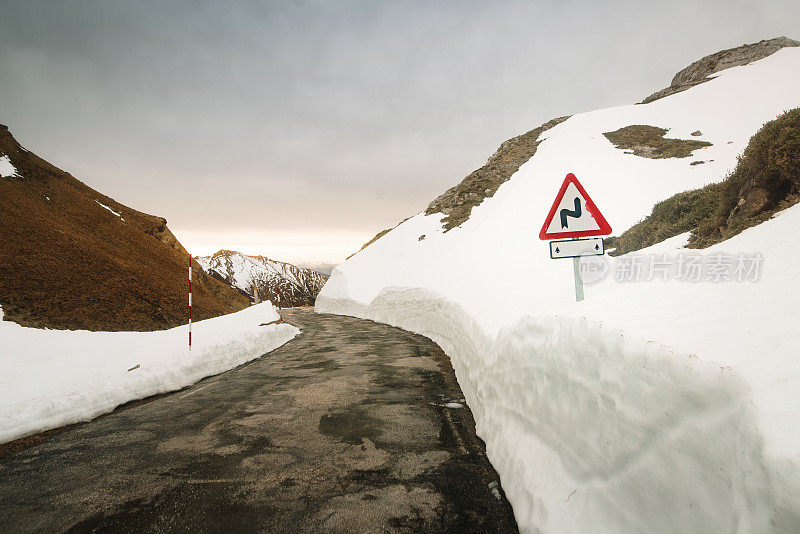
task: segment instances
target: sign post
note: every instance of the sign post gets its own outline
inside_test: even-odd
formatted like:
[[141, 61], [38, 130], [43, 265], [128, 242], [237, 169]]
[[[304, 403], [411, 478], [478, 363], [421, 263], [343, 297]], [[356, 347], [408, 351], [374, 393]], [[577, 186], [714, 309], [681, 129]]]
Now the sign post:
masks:
[[[565, 178], [538, 236], [542, 240], [558, 240], [550, 242], [550, 259], [572, 258], [576, 300], [581, 302], [584, 298], [583, 284], [580, 271], [580, 257], [586, 255], [604, 255], [604, 246], [602, 238], [595, 237], [609, 234], [613, 231], [573, 173], [569, 173]], [[591, 236], [591, 239], [579, 239]]]
[[583, 283], [580, 272], [580, 258], [576, 256], [572, 258], [573, 262], [573, 271], [575, 288], [576, 302], [584, 301], [584, 296]]
[[188, 275], [188, 350], [191, 351], [192, 337], [191, 327], [192, 325], [192, 256], [193, 255], [189, 254]]

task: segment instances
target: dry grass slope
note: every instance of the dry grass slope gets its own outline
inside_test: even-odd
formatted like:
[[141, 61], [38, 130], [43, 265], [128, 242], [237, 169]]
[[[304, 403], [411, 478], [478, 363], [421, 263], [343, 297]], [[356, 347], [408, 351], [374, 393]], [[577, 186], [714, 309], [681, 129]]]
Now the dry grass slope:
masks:
[[751, 139], [734, 170], [724, 181], [695, 190], [680, 193], [655, 205], [651, 214], [618, 237], [606, 239], [607, 248], [615, 247], [614, 255], [635, 251], [688, 231], [692, 231], [688, 247], [693, 248], [704, 248], [725, 240], [772, 217], [775, 213], [800, 201], [800, 108], [796, 108], [765, 124]]
[[720, 184], [712, 184], [704, 188], [680, 193], [655, 205], [651, 214], [618, 237], [605, 238], [606, 247], [616, 249], [609, 255], [616, 256], [635, 251], [653, 245], [671, 237], [693, 230], [718, 206], [721, 197]]
[[[165, 219], [133, 210], [96, 191], [20, 146], [4, 126], [0, 126], [0, 154], [8, 155], [19, 176], [0, 179], [0, 302], [7, 318], [26, 326], [66, 329], [110, 330], [154, 330], [176, 326], [186, 321], [188, 254], [167, 228]], [[209, 277], [195, 264], [193, 314], [198, 320], [244, 309], [249, 301], [227, 286]], [[104, 204], [119, 214], [115, 215], [98, 203]]]
[[776, 212], [796, 204], [800, 199], [800, 108], [795, 108], [763, 126], [751, 139], [739, 160], [735, 169], [721, 185], [720, 200], [716, 210], [700, 224], [690, 240], [690, 247], [703, 248], [729, 238], [772, 217]]

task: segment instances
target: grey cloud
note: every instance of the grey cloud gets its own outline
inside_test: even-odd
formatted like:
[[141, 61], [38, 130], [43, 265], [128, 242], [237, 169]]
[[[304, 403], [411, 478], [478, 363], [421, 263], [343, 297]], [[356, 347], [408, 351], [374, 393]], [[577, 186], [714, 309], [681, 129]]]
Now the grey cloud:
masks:
[[456, 2], [108, 2], [5, 2], [0, 7], [0, 122], [6, 123], [22, 142], [98, 189], [133, 207], [166, 216], [173, 224], [200, 230], [349, 231], [370, 234], [422, 209], [430, 199], [481, 164], [500, 142], [556, 116], [635, 101], [668, 84], [671, 75], [694, 59], [719, 49], [793, 32], [800, 13], [798, 2], [677, 2]]

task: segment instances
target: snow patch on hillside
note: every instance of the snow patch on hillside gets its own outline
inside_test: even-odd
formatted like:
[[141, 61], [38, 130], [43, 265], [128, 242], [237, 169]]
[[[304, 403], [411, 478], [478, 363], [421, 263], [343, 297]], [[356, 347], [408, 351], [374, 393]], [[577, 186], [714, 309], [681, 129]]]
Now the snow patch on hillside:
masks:
[[2, 155], [0, 158], [0, 177], [5, 178], [14, 176], [18, 175], [15, 166], [11, 162], [7, 155]]
[[[654, 204], [679, 192], [724, 179], [756, 130], [785, 110], [800, 106], [800, 49], [784, 49], [756, 63], [726, 70], [706, 83], [646, 105], [625, 106], [576, 115], [545, 133], [536, 154], [459, 228], [443, 233], [439, 215], [413, 217], [335, 269], [316, 301], [317, 311], [358, 316], [405, 328], [435, 340], [450, 357], [482, 438], [524, 532], [797, 532], [800, 526], [800, 335], [797, 331], [800, 251], [800, 205], [701, 254], [761, 254], [764, 269], [756, 282], [604, 282], [586, 287], [586, 300], [575, 304], [571, 262], [549, 259], [548, 245], [536, 237], [565, 173], [575, 173], [618, 235], [649, 213]], [[653, 160], [623, 153], [601, 135], [635, 123], [669, 128], [668, 137], [708, 140], [713, 146], [697, 150], [693, 158]], [[680, 252], [685, 234], [639, 253]], [[691, 166], [697, 158], [708, 163]]]
[[265, 303], [239, 312], [193, 323], [193, 351], [187, 351], [187, 330], [185, 326], [163, 331], [147, 332], [101, 332], [30, 329], [7, 321], [0, 322], [0, 443], [67, 424], [88, 420], [109, 411], [126, 402], [183, 388], [205, 377], [226, 371], [271, 351], [295, 337], [300, 330], [288, 324], [261, 325], [279, 319], [279, 314], [270, 304]]
[[104, 204], [97, 200], [94, 201], [103, 208], [107, 210], [117, 217], [121, 219], [124, 223], [125, 219], [121, 216], [121, 213], [114, 210], [110, 207]]

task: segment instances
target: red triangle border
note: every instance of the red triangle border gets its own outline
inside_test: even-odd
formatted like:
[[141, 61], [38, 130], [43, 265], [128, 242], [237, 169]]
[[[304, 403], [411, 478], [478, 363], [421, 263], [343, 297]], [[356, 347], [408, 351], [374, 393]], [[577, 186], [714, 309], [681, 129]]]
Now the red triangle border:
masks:
[[[612, 228], [598, 209], [576, 177], [573, 173], [568, 173], [565, 178], [557, 194], [554, 202], [539, 233], [539, 239], [544, 240], [567, 238], [588, 237], [595, 236], [608, 235], [612, 233]], [[547, 229], [553, 221], [556, 211], [562, 200], [567, 188], [570, 183], [574, 184], [585, 200], [585, 207], [598, 224], [599, 229], [595, 230], [573, 231], [547, 233]]]

